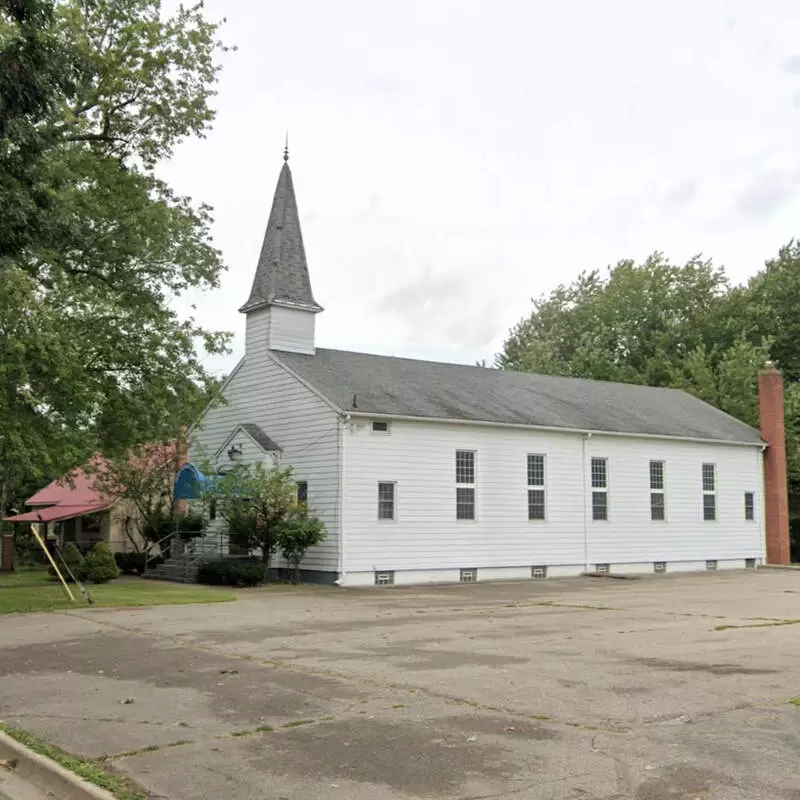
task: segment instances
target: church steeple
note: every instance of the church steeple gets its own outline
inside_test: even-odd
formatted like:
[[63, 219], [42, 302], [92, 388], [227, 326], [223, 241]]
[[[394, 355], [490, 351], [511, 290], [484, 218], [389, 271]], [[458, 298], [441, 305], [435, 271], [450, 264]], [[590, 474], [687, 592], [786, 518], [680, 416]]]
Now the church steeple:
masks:
[[239, 310], [247, 315], [247, 337], [246, 348], [247, 352], [265, 348], [314, 354], [314, 316], [323, 309], [315, 300], [312, 292], [291, 171], [288, 162], [288, 141], [284, 153], [284, 162], [280, 172], [249, 298]]
[[291, 171], [288, 162], [288, 144], [284, 151], [284, 163], [280, 172], [261, 250], [249, 298], [239, 311], [246, 313], [268, 305], [276, 305], [294, 308], [302, 308], [315, 313], [324, 310], [315, 301], [311, 287]]

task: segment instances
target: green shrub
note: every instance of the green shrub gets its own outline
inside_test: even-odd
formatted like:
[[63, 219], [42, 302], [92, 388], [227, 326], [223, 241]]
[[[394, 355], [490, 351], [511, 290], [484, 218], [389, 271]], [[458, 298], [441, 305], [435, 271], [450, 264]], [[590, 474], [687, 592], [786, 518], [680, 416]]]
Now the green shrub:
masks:
[[[85, 579], [86, 575], [86, 569], [85, 560], [75, 544], [71, 542], [67, 542], [64, 546], [58, 549], [54, 555], [54, 560], [57, 565], [64, 579], [69, 582], [72, 582], [72, 575], [77, 580], [81, 581]], [[48, 571], [51, 576], [56, 577], [56, 574], [51, 564]], [[69, 569], [64, 569], [64, 563]]]
[[131, 575], [140, 575], [144, 573], [146, 563], [148, 569], [153, 569], [163, 562], [164, 558], [160, 555], [147, 557], [146, 553], [129, 552], [131, 553], [116, 552], [114, 558], [117, 566], [122, 574]]
[[198, 582], [211, 585], [221, 585], [247, 587], [256, 585], [264, 581], [265, 570], [263, 562], [258, 559], [249, 558], [245, 559], [228, 559], [205, 562], [200, 565], [198, 572]]
[[325, 539], [326, 531], [324, 524], [317, 518], [309, 513], [305, 506], [300, 506], [278, 525], [277, 532], [277, 540], [283, 556], [289, 564], [292, 582], [299, 583], [300, 575], [300, 565], [308, 548], [319, 544]]
[[85, 558], [86, 578], [93, 583], [99, 584], [108, 582], [118, 577], [120, 573], [113, 555], [107, 545], [103, 542], [97, 542]]

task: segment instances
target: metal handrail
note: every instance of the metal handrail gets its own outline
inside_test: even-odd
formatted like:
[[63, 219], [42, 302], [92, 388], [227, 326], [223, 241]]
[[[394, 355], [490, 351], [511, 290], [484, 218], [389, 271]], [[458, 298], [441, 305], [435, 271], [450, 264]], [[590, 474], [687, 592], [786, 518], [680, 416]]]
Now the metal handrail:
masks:
[[146, 573], [152, 552], [152, 549], [156, 546], [158, 546], [161, 552], [161, 543], [175, 536], [176, 531], [173, 531], [156, 541], [150, 544], [146, 552], [146, 556], [145, 561], [144, 570]]

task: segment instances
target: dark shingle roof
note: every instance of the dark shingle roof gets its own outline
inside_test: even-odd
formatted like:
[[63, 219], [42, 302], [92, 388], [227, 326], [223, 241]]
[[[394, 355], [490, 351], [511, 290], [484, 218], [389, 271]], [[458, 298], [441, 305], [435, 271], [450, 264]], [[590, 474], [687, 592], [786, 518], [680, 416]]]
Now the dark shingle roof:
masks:
[[761, 443], [757, 430], [683, 391], [636, 385], [532, 374], [317, 348], [315, 356], [282, 352], [272, 354], [342, 410], [363, 413], [528, 425], [539, 427], [705, 439], [726, 442]]
[[314, 311], [322, 310], [314, 299], [311, 287], [291, 172], [288, 163], [284, 163], [280, 173], [249, 298], [239, 311], [246, 312], [273, 303], [304, 307]]
[[260, 447], [266, 451], [280, 451], [282, 448], [269, 437], [258, 425], [251, 423], [244, 423], [239, 426], [253, 438]]

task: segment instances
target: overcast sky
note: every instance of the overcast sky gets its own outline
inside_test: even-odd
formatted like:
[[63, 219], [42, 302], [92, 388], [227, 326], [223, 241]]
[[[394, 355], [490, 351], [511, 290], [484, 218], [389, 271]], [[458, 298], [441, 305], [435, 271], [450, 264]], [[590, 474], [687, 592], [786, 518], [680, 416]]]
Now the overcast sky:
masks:
[[247, 299], [281, 162], [284, 132], [289, 130], [292, 167], [315, 298], [326, 310], [317, 317], [317, 346], [471, 363], [496, 353], [511, 326], [530, 311], [530, 299], [587, 270], [661, 250], [678, 262], [700, 252], [725, 266], [734, 281], [744, 280], [800, 230], [800, 5], [790, 0], [602, 0], [405, 0], [401, 4], [363, 0], [210, 1], [208, 16], [227, 19], [222, 38], [239, 49], [224, 56], [214, 129], [206, 140], [183, 144], [164, 172], [176, 189], [215, 207], [214, 238], [228, 265], [221, 290], [195, 299], [198, 316], [207, 326], [235, 331], [234, 353], [205, 362], [215, 372], [228, 371], [243, 352], [244, 319], [236, 310]]

